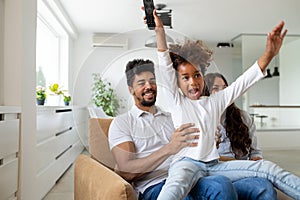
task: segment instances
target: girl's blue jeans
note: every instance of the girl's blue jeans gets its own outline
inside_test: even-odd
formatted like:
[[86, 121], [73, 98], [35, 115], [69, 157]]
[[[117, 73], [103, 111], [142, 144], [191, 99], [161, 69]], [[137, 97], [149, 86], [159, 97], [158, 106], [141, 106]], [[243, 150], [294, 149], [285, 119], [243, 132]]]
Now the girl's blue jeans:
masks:
[[267, 179], [276, 187], [283, 192], [295, 199], [300, 199], [300, 178], [281, 168], [277, 165], [269, 161], [263, 160], [256, 161], [242, 160], [238, 160], [223, 162], [216, 160], [209, 162], [202, 162], [194, 160], [190, 158], [184, 158], [174, 163], [173, 163], [169, 169], [169, 175], [158, 197], [159, 200], [165, 200], [172, 199], [176, 200], [180, 199], [184, 199], [201, 177], [205, 177], [213, 175], [223, 175], [229, 178], [233, 182], [245, 178], [249, 178], [258, 177]]

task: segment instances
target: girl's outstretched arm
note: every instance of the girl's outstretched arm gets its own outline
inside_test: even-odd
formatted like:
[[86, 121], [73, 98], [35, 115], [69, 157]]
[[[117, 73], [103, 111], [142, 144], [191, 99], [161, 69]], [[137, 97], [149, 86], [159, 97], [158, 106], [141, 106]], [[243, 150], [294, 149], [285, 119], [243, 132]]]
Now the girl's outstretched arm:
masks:
[[273, 58], [275, 56], [278, 54], [281, 47], [284, 39], [286, 35], [287, 31], [286, 28], [283, 32], [284, 23], [282, 20], [278, 25], [277, 24], [269, 34], [268, 32], [266, 48], [265, 51], [258, 61], [258, 64], [262, 71], [264, 72], [264, 71]]
[[162, 21], [161, 20], [157, 15], [155, 8], [153, 12], [153, 13], [156, 25], [155, 29], [157, 41], [157, 50], [161, 52], [163, 52], [167, 50], [168, 49], [165, 36], [165, 33]]

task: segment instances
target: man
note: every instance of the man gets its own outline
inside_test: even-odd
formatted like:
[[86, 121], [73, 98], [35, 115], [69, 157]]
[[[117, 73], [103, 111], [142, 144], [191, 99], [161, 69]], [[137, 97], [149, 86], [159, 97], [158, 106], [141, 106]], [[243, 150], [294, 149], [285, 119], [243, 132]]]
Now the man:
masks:
[[[109, 134], [109, 139], [110, 147], [117, 163], [118, 171], [126, 180], [130, 181], [141, 199], [149, 200], [156, 199], [165, 181], [172, 156], [179, 152], [183, 148], [189, 146], [195, 146], [198, 144], [190, 141], [198, 138], [200, 133], [196, 135], [191, 133], [199, 132], [198, 128], [192, 128], [195, 124], [184, 124], [174, 131], [174, 126], [169, 113], [164, 112], [155, 106], [157, 92], [157, 88], [154, 70], [154, 65], [152, 61], [138, 59], [127, 63], [126, 70], [127, 83], [130, 94], [133, 96], [135, 105], [128, 112], [118, 116], [114, 119], [110, 127]], [[237, 194], [230, 180], [224, 176], [209, 176], [198, 180], [190, 192], [185, 199], [237, 199]]]

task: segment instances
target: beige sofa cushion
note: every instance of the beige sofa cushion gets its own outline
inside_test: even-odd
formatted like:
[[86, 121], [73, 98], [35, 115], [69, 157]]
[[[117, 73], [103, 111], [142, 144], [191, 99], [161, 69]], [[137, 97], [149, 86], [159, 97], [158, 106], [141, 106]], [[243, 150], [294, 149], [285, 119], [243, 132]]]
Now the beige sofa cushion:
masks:
[[108, 137], [108, 133], [109, 127], [113, 119], [114, 118], [91, 118], [89, 122], [89, 134], [88, 138], [89, 146], [89, 152], [94, 159], [95, 159], [107, 167], [111, 169], [114, 169], [116, 163], [111, 153], [109, 148]]
[[118, 175], [112, 171], [88, 156], [81, 154], [77, 159], [75, 164], [74, 177], [74, 199], [77, 200], [136, 200], [136, 195], [134, 190], [131, 185]]

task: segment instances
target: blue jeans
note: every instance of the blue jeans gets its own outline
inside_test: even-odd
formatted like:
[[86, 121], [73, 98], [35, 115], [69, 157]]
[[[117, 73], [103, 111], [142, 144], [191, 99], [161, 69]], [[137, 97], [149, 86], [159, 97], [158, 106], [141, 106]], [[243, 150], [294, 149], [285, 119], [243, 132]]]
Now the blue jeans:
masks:
[[253, 177], [249, 178], [244, 178], [233, 182], [233, 184], [236, 190], [238, 195], [238, 199], [249, 200], [275, 200], [277, 199], [277, 195], [276, 191], [271, 183], [267, 179], [263, 178], [256, 177]]
[[[218, 175], [214, 176], [212, 176], [200, 178], [195, 185], [184, 199], [185, 200], [205, 200], [209, 199], [220, 200], [228, 199], [233, 200], [237, 199], [237, 194], [230, 179], [224, 176]], [[146, 189], [144, 193], [139, 197], [139, 199], [146, 200], [156, 200], [162, 188], [165, 183], [165, 181], [163, 181]]]
[[174, 200], [183, 199], [192, 188], [193, 183], [196, 183], [199, 178], [214, 175], [224, 175], [231, 179], [233, 182], [240, 179], [252, 177], [256, 177], [265, 178], [271, 182], [276, 187], [283, 192], [295, 199], [300, 199], [300, 178], [284, 170], [277, 165], [269, 161], [263, 160], [255, 161], [239, 160], [223, 162], [219, 162], [216, 160], [209, 162], [201, 162], [188, 158], [184, 158], [174, 163], [173, 163], [169, 169], [169, 175], [158, 197], [159, 200], [163, 200], [174, 199]]
[[[184, 200], [192, 200], [223, 199], [236, 199], [236, 195], [232, 188], [231, 184], [229, 179], [223, 176], [211, 176], [205, 177], [200, 179], [187, 196]], [[277, 199], [277, 195], [275, 190], [272, 184], [267, 180], [263, 178], [245, 178], [232, 182], [237, 192], [238, 199], [249, 200], [273, 200]], [[156, 200], [166, 180], [150, 187], [141, 195], [139, 199], [148, 200]]]

